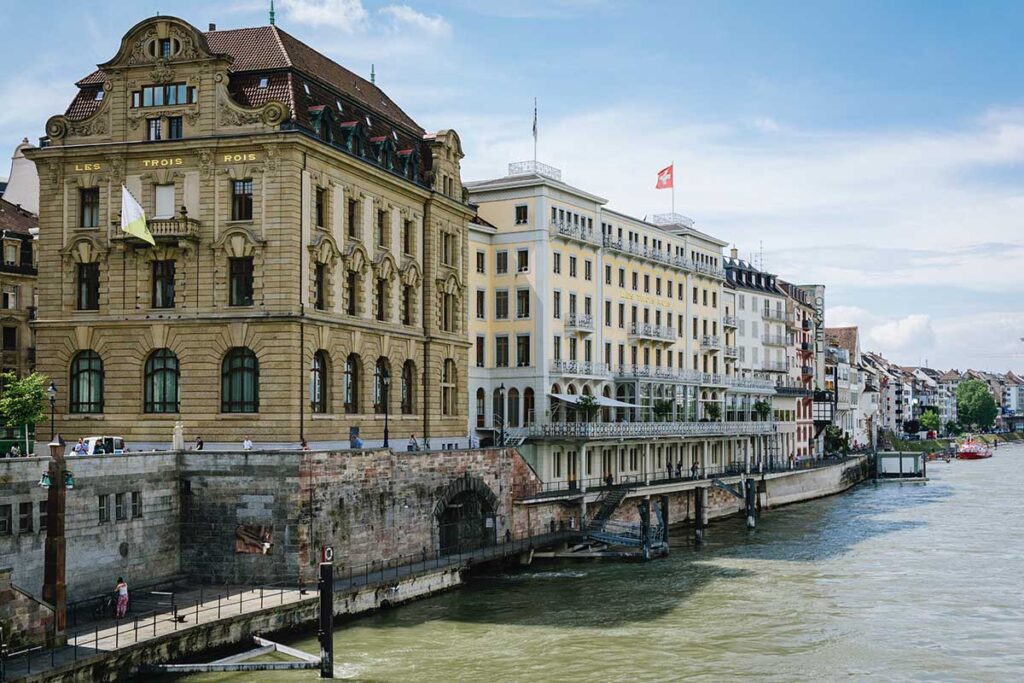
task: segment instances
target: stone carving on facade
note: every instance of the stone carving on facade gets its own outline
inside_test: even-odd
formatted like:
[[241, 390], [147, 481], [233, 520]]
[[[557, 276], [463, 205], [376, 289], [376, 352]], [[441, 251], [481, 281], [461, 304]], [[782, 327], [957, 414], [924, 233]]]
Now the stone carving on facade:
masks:
[[267, 172], [274, 173], [277, 171], [279, 158], [279, 148], [275, 145], [263, 145], [262, 148], [265, 168]]
[[281, 102], [274, 100], [270, 101], [258, 108], [245, 108], [230, 101], [226, 94], [221, 96], [218, 109], [218, 121], [221, 126], [241, 126], [257, 124], [272, 126], [280, 123], [285, 119], [289, 109]]
[[197, 153], [201, 178], [210, 178], [214, 174], [215, 168], [212, 151], [206, 148], [201, 148]]
[[153, 82], [160, 84], [165, 84], [174, 80], [175, 74], [174, 69], [167, 64], [166, 60], [162, 60], [156, 64], [156, 65], [150, 73], [150, 77]]

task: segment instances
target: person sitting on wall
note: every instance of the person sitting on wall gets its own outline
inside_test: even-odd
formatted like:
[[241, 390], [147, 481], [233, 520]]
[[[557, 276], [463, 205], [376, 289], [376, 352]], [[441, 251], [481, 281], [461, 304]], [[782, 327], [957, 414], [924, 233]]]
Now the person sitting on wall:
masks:
[[356, 449], [361, 449], [365, 446], [362, 440], [359, 436], [355, 436], [352, 442], [352, 447]]
[[249, 451], [253, 449], [253, 443], [247, 435], [243, 440], [242, 445], [243, 450]]
[[73, 452], [77, 455], [87, 455], [88, 451], [88, 447], [84, 442], [84, 438], [80, 438], [75, 446], [74, 445]]
[[301, 444], [301, 450], [305, 451], [309, 451], [310, 449], [309, 445], [306, 439], [302, 439]]
[[200, 451], [203, 450], [204, 443], [201, 437], [197, 436], [195, 440], [194, 450]]
[[419, 451], [419, 444], [416, 439], [414, 434], [411, 434], [408, 442], [407, 449], [409, 451]]

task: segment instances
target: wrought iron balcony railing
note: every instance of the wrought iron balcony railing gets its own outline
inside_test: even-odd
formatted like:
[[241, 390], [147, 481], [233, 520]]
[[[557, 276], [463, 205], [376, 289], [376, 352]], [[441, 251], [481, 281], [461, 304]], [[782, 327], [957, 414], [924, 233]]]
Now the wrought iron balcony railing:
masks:
[[661, 325], [654, 325], [647, 323], [631, 323], [628, 334], [632, 337], [637, 337], [657, 341], [673, 343], [677, 338], [677, 334], [674, 328]]

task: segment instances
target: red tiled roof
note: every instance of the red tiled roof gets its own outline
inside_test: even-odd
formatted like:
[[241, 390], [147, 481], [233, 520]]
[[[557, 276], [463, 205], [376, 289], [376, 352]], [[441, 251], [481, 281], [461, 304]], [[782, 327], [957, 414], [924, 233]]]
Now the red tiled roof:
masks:
[[852, 356], [856, 354], [858, 331], [858, 327], [825, 327], [825, 335], [829, 338], [833, 339], [836, 345], [847, 350]]
[[38, 227], [38, 220], [35, 215], [24, 209], [1, 198], [0, 199], [0, 230], [6, 230], [18, 234], [27, 236], [30, 235], [30, 229]]

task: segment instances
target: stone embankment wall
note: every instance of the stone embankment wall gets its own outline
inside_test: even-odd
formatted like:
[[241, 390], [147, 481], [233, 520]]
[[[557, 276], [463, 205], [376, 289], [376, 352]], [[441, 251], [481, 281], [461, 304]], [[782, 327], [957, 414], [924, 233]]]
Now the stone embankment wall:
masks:
[[8, 567], [0, 567], [0, 629], [2, 629], [4, 645], [12, 651], [27, 647], [45, 644], [52, 633], [54, 612], [53, 608], [32, 597], [12, 584], [11, 579], [12, 569]]
[[[67, 564], [66, 578], [69, 601], [112, 590], [119, 575], [134, 583], [161, 579], [178, 573], [180, 547], [178, 466], [176, 453], [134, 453], [123, 455], [108, 455], [68, 458], [68, 468], [74, 476], [74, 488], [67, 491], [65, 525]], [[12, 583], [35, 597], [41, 596], [46, 532], [44, 527], [47, 490], [38, 485], [41, 474], [48, 468], [49, 457], [0, 459], [0, 506], [10, 505], [12, 527], [9, 534], [0, 535], [0, 566], [12, 566]], [[23, 504], [31, 504], [33, 513], [29, 530], [22, 529], [20, 513]], [[107, 514], [106, 521], [101, 519], [101, 497], [105, 497]], [[137, 494], [141, 507], [132, 511], [132, 492]]]

